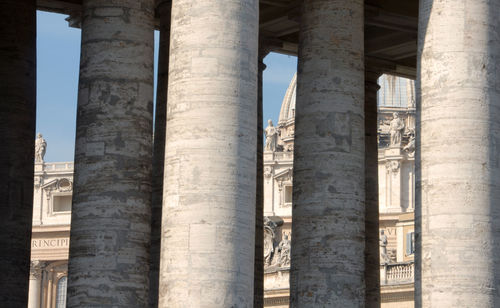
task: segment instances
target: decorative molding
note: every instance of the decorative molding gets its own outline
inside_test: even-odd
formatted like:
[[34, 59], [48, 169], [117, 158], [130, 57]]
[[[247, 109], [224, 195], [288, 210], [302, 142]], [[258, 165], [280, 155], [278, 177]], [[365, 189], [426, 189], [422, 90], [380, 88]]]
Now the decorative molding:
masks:
[[264, 306], [276, 306], [289, 305], [289, 298], [288, 296], [285, 296], [281, 297], [270, 297], [264, 298]]
[[397, 173], [400, 167], [400, 163], [398, 161], [392, 160], [386, 162], [386, 166], [387, 172]]
[[42, 271], [43, 270], [45, 266], [45, 262], [42, 262], [38, 260], [34, 260], [30, 262], [30, 279], [33, 280], [37, 280], [41, 279]]

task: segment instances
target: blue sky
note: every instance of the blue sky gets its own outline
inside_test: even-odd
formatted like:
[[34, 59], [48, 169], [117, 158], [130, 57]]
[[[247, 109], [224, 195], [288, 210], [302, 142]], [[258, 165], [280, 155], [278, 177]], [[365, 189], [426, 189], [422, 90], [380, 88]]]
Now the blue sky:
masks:
[[[81, 30], [70, 28], [65, 20], [66, 15], [42, 12], [38, 12], [37, 17], [37, 122], [36, 131], [42, 133], [48, 144], [45, 160], [49, 162], [62, 161], [72, 161], [74, 157], [74, 145], [76, 121], [76, 114]], [[273, 53], [266, 57], [264, 61], [267, 67], [264, 73], [264, 123], [270, 118], [276, 124], [283, 97], [296, 69], [297, 58]], [[155, 32], [155, 60], [157, 57], [158, 32]]]

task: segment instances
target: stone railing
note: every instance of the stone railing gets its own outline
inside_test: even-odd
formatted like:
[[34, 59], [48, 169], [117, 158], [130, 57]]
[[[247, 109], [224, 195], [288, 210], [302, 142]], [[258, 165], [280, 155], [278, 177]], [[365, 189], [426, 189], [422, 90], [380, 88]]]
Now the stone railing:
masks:
[[73, 162], [58, 162], [54, 163], [44, 163], [44, 170], [47, 171], [66, 171], [73, 170], [74, 164]]
[[381, 285], [390, 285], [399, 284], [414, 283], [414, 261], [409, 261], [411, 262], [406, 262], [390, 264], [382, 264], [380, 269], [381, 275]]
[[274, 159], [277, 160], [282, 160], [286, 159], [293, 160], [293, 152], [274, 152]]

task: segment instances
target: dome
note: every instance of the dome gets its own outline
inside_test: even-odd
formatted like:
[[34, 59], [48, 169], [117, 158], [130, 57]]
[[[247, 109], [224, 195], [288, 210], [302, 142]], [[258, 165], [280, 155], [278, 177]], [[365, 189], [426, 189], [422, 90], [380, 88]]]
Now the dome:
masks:
[[291, 120], [294, 120], [295, 115], [296, 97], [296, 84], [297, 74], [295, 74], [292, 79], [287, 90], [282, 103], [278, 123], [278, 125], [286, 123]]

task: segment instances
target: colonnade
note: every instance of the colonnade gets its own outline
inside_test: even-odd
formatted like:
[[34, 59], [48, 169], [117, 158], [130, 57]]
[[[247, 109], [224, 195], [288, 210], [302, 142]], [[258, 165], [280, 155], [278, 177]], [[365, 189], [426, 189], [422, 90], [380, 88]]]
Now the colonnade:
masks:
[[[68, 307], [242, 307], [261, 306], [262, 259], [256, 257], [261, 195], [261, 126], [262, 60], [266, 50], [259, 39], [259, 0], [177, 0], [173, 2], [148, 0], [83, 0], [81, 60], [78, 101], [72, 222], [68, 279]], [[417, 89], [420, 97], [417, 105], [416, 306], [470, 306], [493, 307], [500, 303], [500, 270], [494, 260], [500, 251], [500, 145], [500, 4], [494, 1], [420, 1]], [[384, 70], [364, 64], [364, 2], [360, 0], [311, 0], [302, 2], [298, 52], [298, 79], [296, 111], [291, 274], [291, 307], [335, 306], [352, 307], [379, 305], [378, 227], [376, 168], [376, 79]], [[0, 269], [4, 275], [0, 287], [0, 302], [20, 308], [27, 302], [28, 293], [35, 114], [35, 0], [7, 0], [0, 3], [0, 96], [0, 136], [6, 148], [0, 152], [0, 197], [2, 201], [1, 230]], [[161, 31], [155, 139], [153, 143], [153, 36], [155, 4]]]

